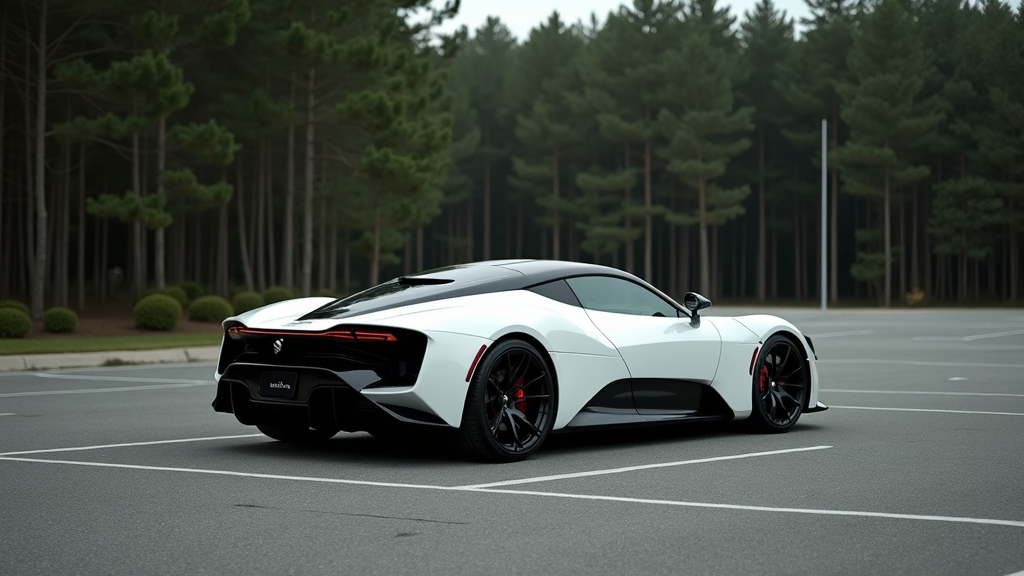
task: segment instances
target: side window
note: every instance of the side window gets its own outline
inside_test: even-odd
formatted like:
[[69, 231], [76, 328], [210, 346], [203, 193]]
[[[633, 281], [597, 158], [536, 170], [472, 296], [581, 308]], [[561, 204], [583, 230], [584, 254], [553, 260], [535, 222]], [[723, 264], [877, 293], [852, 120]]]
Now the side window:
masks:
[[642, 286], [620, 278], [601, 276], [589, 276], [566, 279], [584, 308], [599, 311], [634, 315], [678, 317], [677, 310], [656, 294]]

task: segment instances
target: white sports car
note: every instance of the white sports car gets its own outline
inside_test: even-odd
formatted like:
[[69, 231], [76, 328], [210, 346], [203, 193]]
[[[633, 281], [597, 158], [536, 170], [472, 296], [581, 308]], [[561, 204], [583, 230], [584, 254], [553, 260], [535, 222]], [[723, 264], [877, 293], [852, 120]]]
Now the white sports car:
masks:
[[392, 436], [427, 427], [451, 430], [469, 456], [492, 461], [520, 461], [539, 448], [551, 432], [572, 429], [720, 419], [745, 419], [755, 430], [785, 432], [805, 413], [828, 409], [817, 400], [819, 384], [812, 342], [790, 323], [775, 316], [700, 317], [711, 302], [697, 293], [687, 293], [681, 306], [645, 281], [615, 268], [571, 262], [534, 260], [503, 260], [454, 266], [403, 276], [342, 299], [302, 298], [276, 303], [224, 320], [224, 337], [215, 376], [219, 386], [212, 406], [280, 441], [305, 442], [327, 439], [342, 430]]

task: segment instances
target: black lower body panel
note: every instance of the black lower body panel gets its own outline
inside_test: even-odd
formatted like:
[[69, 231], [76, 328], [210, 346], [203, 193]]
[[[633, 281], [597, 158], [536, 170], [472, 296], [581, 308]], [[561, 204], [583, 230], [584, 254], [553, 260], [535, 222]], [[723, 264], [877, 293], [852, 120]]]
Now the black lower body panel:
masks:
[[[215, 411], [234, 414], [239, 422], [246, 425], [266, 424], [325, 430], [372, 431], [406, 425], [444, 425], [443, 421], [434, 415], [413, 409], [381, 406], [369, 400], [336, 373], [321, 368], [269, 366], [253, 364], [235, 364], [228, 367], [218, 383], [217, 395], [212, 404]], [[294, 373], [296, 389], [290, 398], [269, 394], [261, 376], [269, 371]]]

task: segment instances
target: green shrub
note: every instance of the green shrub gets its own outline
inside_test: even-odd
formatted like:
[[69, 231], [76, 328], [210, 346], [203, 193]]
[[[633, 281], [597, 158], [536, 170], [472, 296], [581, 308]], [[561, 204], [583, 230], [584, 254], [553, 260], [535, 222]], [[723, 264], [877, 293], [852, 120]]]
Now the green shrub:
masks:
[[147, 297], [155, 294], [159, 294], [160, 292], [154, 289], [144, 289], [134, 295], [133, 300], [133, 307], [139, 303], [139, 302]]
[[64, 307], [52, 307], [44, 313], [43, 326], [45, 331], [53, 333], [59, 333], [72, 332], [76, 329], [78, 318], [76, 312]]
[[253, 291], [243, 291], [236, 294], [232, 300], [232, 304], [235, 314], [240, 314], [264, 306], [265, 303], [262, 295]]
[[296, 298], [295, 294], [288, 288], [280, 286], [274, 286], [268, 288], [263, 295], [265, 303], [270, 304], [286, 300]]
[[194, 321], [205, 322], [220, 322], [234, 314], [232, 306], [228, 301], [219, 296], [210, 295], [197, 298], [188, 308], [189, 319]]
[[314, 294], [314, 296], [319, 297], [328, 297], [337, 299], [341, 297], [340, 293], [332, 289], [323, 288], [318, 290]]
[[0, 310], [0, 338], [23, 338], [27, 336], [32, 328], [32, 322], [30, 316], [25, 312], [13, 307], [2, 307]]
[[11, 309], [15, 309], [21, 311], [26, 315], [30, 315], [30, 310], [28, 306], [23, 303], [19, 301], [13, 300], [0, 300], [0, 309], [8, 308]]
[[186, 306], [191, 301], [185, 289], [180, 286], [175, 286], [168, 286], [163, 290], [160, 293], [170, 296], [179, 302], [182, 306]]
[[182, 312], [182, 306], [177, 300], [165, 294], [152, 294], [142, 299], [134, 306], [133, 313], [138, 327], [155, 330], [169, 330], [175, 327], [180, 319]]
[[190, 302], [206, 294], [203, 287], [200, 283], [193, 281], [186, 281], [177, 285], [185, 291], [188, 301]]

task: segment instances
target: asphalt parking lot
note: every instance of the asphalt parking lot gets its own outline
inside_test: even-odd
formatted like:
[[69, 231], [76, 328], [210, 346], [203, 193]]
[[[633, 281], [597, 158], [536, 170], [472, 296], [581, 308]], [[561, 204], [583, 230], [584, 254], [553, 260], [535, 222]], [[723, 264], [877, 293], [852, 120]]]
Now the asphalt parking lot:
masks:
[[[770, 310], [789, 319], [816, 341], [826, 413], [805, 415], [789, 434], [754, 436], [733, 423], [553, 437], [541, 451], [524, 463], [493, 465], [465, 462], [455, 451], [428, 442], [384, 443], [363, 434], [340, 434], [323, 447], [299, 448], [274, 442], [212, 409], [212, 364], [141, 366], [0, 374], [0, 574], [919, 574], [1022, 575], [1024, 570], [1024, 310], [829, 311]], [[719, 314], [743, 313], [741, 309], [712, 309]]]

